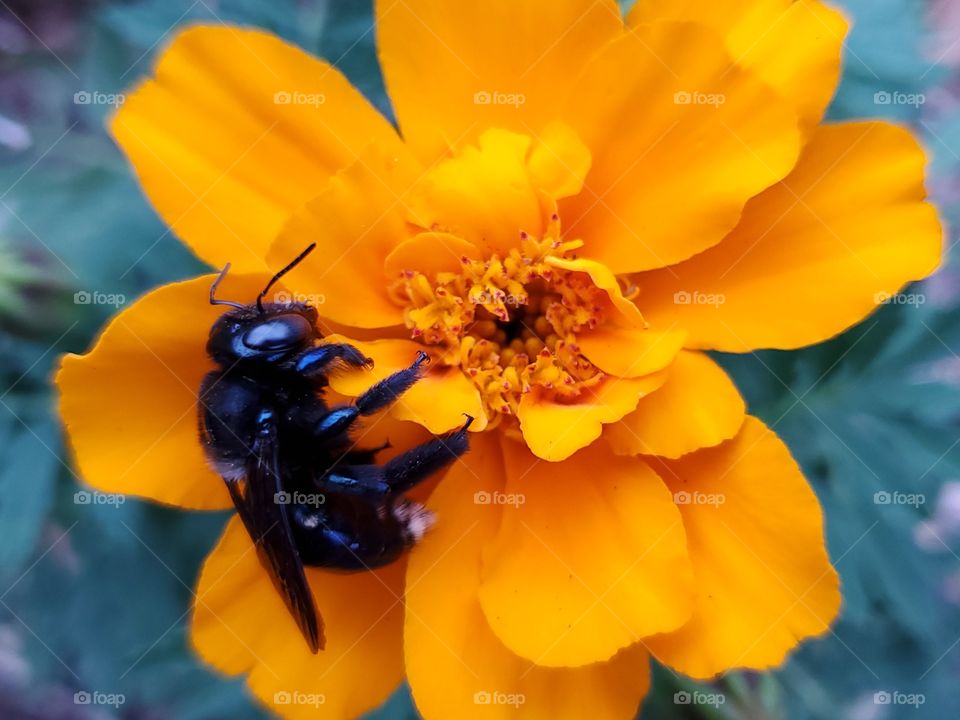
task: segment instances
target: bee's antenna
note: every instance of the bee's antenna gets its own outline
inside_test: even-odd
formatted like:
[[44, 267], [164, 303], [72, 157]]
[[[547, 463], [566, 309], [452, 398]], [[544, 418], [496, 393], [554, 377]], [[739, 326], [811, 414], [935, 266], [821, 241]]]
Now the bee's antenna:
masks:
[[259, 312], [262, 313], [264, 312], [262, 301], [271, 288], [276, 282], [297, 265], [315, 249], [316, 243], [312, 243], [286, 266], [276, 273], [264, 288], [259, 294], [256, 300], [256, 304]]
[[218, 275], [210, 287], [209, 296], [209, 301], [211, 305], [226, 305], [241, 309], [245, 306], [239, 303], [223, 300], [219, 300], [215, 297], [217, 289], [231, 267], [229, 262], [227, 263]]

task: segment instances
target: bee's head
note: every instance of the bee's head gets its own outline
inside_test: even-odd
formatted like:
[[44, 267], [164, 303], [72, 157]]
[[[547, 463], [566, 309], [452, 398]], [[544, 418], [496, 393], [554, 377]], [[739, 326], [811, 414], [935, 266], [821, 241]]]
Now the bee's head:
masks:
[[269, 363], [281, 362], [308, 348], [321, 336], [316, 326], [318, 315], [314, 307], [304, 303], [264, 303], [263, 299], [277, 280], [296, 265], [314, 249], [316, 244], [312, 244], [292, 262], [274, 276], [258, 296], [255, 303], [247, 305], [234, 302], [215, 299], [216, 289], [229, 268], [229, 263], [213, 283], [210, 292], [210, 303], [216, 305], [228, 305], [233, 308], [216, 320], [211, 329], [207, 345], [207, 351], [213, 360], [219, 364], [229, 366], [239, 361], [254, 360]]

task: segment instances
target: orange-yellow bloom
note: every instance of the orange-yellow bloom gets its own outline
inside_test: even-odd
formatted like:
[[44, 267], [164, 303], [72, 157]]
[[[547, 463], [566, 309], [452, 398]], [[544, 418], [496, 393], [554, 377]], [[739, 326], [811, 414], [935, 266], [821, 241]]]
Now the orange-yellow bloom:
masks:
[[[379, 0], [376, 10], [379, 52], [399, 131], [373, 109], [336, 69], [261, 31], [199, 26], [181, 33], [163, 54], [153, 77], [132, 93], [110, 126], [158, 212], [199, 257], [214, 267], [234, 264], [220, 295], [252, 299], [268, 277], [313, 241], [320, 248], [283, 279], [285, 295], [317, 305], [329, 340], [348, 340], [376, 361], [374, 368], [332, 378], [332, 391], [348, 399], [426, 350], [433, 357], [430, 373], [366, 431], [365, 446], [388, 436], [396, 448], [460, 425], [465, 412], [475, 416], [470, 453], [441, 479], [427, 501], [439, 520], [408, 559], [379, 571], [353, 575], [307, 572], [327, 626], [327, 650], [312, 656], [235, 518], [204, 566], [191, 626], [198, 653], [225, 673], [247, 673], [253, 693], [288, 717], [353, 717], [380, 704], [406, 674], [424, 717], [632, 717], [647, 690], [650, 655], [687, 675], [706, 679], [728, 669], [774, 667], [803, 639], [826, 632], [839, 609], [838, 580], [825, 551], [820, 506], [789, 452], [772, 431], [748, 415], [733, 382], [704, 351], [794, 348], [822, 341], [860, 321], [885, 297], [936, 270], [943, 235], [936, 211], [924, 200], [924, 154], [908, 131], [883, 122], [820, 124], [837, 81], [846, 21], [818, 0], [737, 0], [725, 3], [641, 1], [625, 20], [614, 0], [502, 0], [456, 5], [440, 0]], [[80, 472], [94, 486], [200, 510], [231, 506], [223, 482], [204, 462], [195, 429], [196, 391], [210, 365], [203, 346], [218, 309], [206, 304], [211, 275], [157, 289], [114, 318], [88, 355], [66, 357], [58, 377], [62, 411]]]

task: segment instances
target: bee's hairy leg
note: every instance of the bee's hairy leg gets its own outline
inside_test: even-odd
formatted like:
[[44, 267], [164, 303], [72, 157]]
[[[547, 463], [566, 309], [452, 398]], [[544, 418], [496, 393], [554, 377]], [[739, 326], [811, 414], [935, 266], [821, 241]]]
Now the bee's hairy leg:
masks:
[[341, 363], [349, 367], [364, 367], [372, 364], [372, 360], [366, 357], [356, 348], [348, 344], [337, 344], [322, 345], [310, 348], [294, 358], [294, 370], [308, 377], [324, 376], [335, 363]]
[[399, 455], [382, 466], [369, 464], [357, 465], [340, 465], [323, 476], [317, 486], [323, 489], [368, 497], [376, 497], [405, 492], [449, 465], [469, 449], [467, 431], [474, 418], [467, 416], [467, 421], [460, 429], [443, 437], [434, 438]]
[[469, 450], [468, 430], [473, 421], [472, 417], [467, 414], [467, 420], [461, 428], [445, 436], [433, 438], [395, 457], [382, 466], [383, 480], [395, 494], [405, 492], [451, 464]]
[[399, 397], [419, 380], [422, 372], [421, 368], [430, 359], [426, 352], [420, 351], [414, 361], [409, 367], [392, 374], [372, 386], [357, 398], [355, 405], [361, 415], [370, 415], [393, 404]]
[[420, 378], [422, 365], [428, 360], [428, 355], [421, 351], [409, 368], [395, 372], [372, 386], [357, 398], [354, 405], [335, 407], [317, 421], [314, 427], [314, 435], [319, 441], [336, 437], [347, 431], [359, 416], [373, 414], [391, 405]]

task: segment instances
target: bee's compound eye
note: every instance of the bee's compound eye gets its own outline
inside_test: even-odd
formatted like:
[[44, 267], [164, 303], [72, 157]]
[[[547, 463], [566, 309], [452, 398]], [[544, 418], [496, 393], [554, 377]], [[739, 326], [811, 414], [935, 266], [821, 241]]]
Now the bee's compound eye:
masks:
[[273, 351], [296, 347], [304, 343], [313, 333], [313, 329], [309, 321], [303, 315], [289, 314], [274, 317], [258, 323], [245, 332], [243, 336], [243, 344], [250, 349], [262, 351]]

